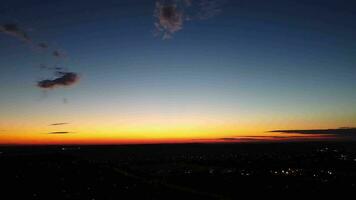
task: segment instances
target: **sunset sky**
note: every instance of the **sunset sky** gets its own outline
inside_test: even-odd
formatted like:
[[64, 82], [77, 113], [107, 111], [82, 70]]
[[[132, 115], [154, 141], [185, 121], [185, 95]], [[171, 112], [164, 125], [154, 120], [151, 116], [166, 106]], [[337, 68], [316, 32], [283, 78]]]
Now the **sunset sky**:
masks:
[[287, 1], [283, 0], [161, 0], [49, 1], [29, 0], [25, 1], [3, 0], [0, 6], [0, 144], [4, 144], [139, 143], [213, 141], [272, 136], [292, 138], [297, 134], [268, 132], [273, 130], [326, 129], [356, 126], [356, 1], [316, 0]]

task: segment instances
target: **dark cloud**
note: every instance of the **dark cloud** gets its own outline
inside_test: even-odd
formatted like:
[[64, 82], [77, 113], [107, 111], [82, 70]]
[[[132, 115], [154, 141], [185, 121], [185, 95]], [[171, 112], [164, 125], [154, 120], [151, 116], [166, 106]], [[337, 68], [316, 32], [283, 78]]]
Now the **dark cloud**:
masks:
[[156, 35], [160, 35], [163, 39], [167, 39], [171, 38], [174, 33], [183, 29], [184, 21], [201, 20], [205, 20], [215, 16], [221, 12], [221, 2], [225, 2], [225, 0], [220, 1], [216, 0], [195, 0], [197, 1], [189, 0], [167, 0], [165, 1], [161, 0], [157, 0], [155, 8], [154, 16], [156, 20], [154, 24], [156, 29]]
[[65, 53], [61, 51], [57, 50], [54, 50], [52, 53], [53, 56], [59, 58], [65, 57]]
[[326, 136], [335, 138], [336, 139], [356, 139], [356, 128], [348, 127], [342, 127], [344, 128], [332, 129], [320, 129], [300, 130], [276, 130], [270, 131], [268, 132], [275, 133], [295, 134], [310, 135], [318, 135], [324, 137]]
[[47, 134], [69, 134], [73, 132], [63, 131], [58, 131], [56, 132], [50, 132]]
[[356, 135], [356, 128], [352, 128], [344, 127], [346, 128], [330, 129], [320, 129], [302, 130], [276, 130], [270, 131], [268, 132], [277, 133], [288, 133], [305, 134], [309, 134], [328, 135]]
[[31, 39], [26, 32], [22, 29], [16, 24], [11, 23], [7, 23], [9, 24], [0, 25], [0, 33], [4, 33], [8, 35], [12, 36], [24, 41], [29, 42], [31, 41]]
[[64, 123], [66, 122], [62, 123], [54, 123], [49, 125], [51, 126], [55, 126], [66, 125], [70, 123]]
[[61, 67], [56, 67], [58, 66], [52, 67], [44, 64], [40, 64], [40, 69], [45, 70], [61, 71], [67, 70], [65, 68]]
[[47, 43], [41, 42], [42, 43], [38, 43], [38, 47], [42, 48], [43, 49], [47, 49], [49, 47]]
[[255, 142], [271, 142], [292, 141], [299, 141], [314, 140], [312, 141], [326, 140], [335, 139], [335, 136], [330, 134], [331, 135], [325, 135], [315, 134], [305, 135], [301, 134], [299, 135], [295, 135], [275, 136], [246, 136], [226, 137], [221, 138], [203, 139], [195, 139], [193, 140], [208, 141], [215, 141], [236, 142], [250, 142], [248, 141]]
[[215, 140], [226, 141], [257, 141], [261, 139], [250, 137], [240, 137], [236, 138], [232, 137], [227, 137], [229, 138], [218, 138]]
[[171, 37], [173, 33], [177, 32], [178, 31], [183, 28], [182, 27], [184, 22], [183, 15], [183, 11], [179, 9], [178, 9], [177, 5], [173, 4], [169, 5], [163, 5], [157, 1], [156, 5], [155, 16], [158, 19], [155, 23], [156, 28], [158, 31], [163, 33], [163, 39], [167, 39]]
[[211, 142], [220, 141], [224, 141], [229, 142], [227, 141], [235, 142], [242, 141], [240, 142], [245, 141], [257, 141], [261, 140], [259, 138], [249, 137], [226, 137], [222, 138], [211, 138], [207, 139], [209, 138], [197, 139], [193, 139], [191, 140], [200, 141], [213, 141]]
[[218, 138], [215, 140], [230, 141], [267, 141], [279, 139], [293, 139], [300, 138], [304, 138], [306, 137], [292, 136], [239, 136], [237, 137], [232, 137], [222, 138]]
[[41, 88], [50, 89], [60, 86], [70, 86], [78, 82], [79, 80], [79, 75], [73, 72], [57, 72], [57, 75], [58, 77], [54, 79], [46, 79], [38, 82], [37, 85], [37, 86]]

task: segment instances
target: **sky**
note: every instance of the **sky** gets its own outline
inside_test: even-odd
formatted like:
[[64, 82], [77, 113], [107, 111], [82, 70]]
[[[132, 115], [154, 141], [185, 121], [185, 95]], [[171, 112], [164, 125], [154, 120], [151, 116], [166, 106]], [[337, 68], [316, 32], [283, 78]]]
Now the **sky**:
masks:
[[[291, 139], [297, 136], [314, 138], [319, 135], [304, 134], [306, 129], [333, 129], [356, 126], [356, 2], [349, 0], [203, 0], [133, 0], [77, 1], [3, 0], [0, 6], [0, 144], [106, 144], [214, 141], [241, 141], [265, 138], [274, 139]], [[321, 137], [327, 137], [321, 132]]]

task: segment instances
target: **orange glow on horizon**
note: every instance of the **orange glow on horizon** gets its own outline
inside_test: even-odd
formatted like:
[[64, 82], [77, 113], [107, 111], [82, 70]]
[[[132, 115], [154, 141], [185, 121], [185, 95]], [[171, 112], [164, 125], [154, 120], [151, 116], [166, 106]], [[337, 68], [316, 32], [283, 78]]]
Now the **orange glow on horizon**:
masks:
[[[271, 133], [266, 131], [281, 129], [296, 129], [295, 127], [302, 129], [314, 128], [312, 125], [316, 125], [321, 128], [327, 128], [322, 121], [318, 124], [315, 122], [306, 123], [303, 121], [291, 121], [287, 124], [277, 120], [273, 121], [262, 119], [254, 121], [241, 119], [238, 123], [228, 119], [220, 120], [212, 120], [215, 118], [209, 117], [174, 118], [168, 119], [160, 117], [155, 117], [150, 119], [144, 118], [137, 118], [127, 119], [117, 123], [117, 119], [113, 117], [106, 120], [100, 119], [95, 120], [82, 118], [75, 123], [71, 123], [61, 126], [49, 126], [49, 119], [33, 119], [31, 122], [23, 121], [20, 126], [16, 120], [5, 123], [0, 123], [0, 145], [36, 145], [87, 144], [142, 144], [165, 143], [203, 143], [226, 142], [250, 142], [273, 141], [292, 141], [305, 140], [330, 139], [325, 136], [312, 135], [308, 136], [296, 134]], [[68, 134], [48, 134], [54, 132], [68, 132]], [[343, 126], [334, 122], [335, 128]], [[50, 121], [59, 121], [54, 119], [50, 119]], [[74, 119], [69, 121], [75, 121]]]
[[169, 144], [182, 143], [229, 143], [262, 142], [296, 141], [307, 140], [311, 140], [330, 139], [331, 137], [320, 135], [309, 135], [307, 136], [299, 134], [268, 133], [252, 135], [240, 135], [221, 137], [218, 136], [214, 137], [197, 137], [191, 138], [187, 137], [173, 138], [166, 138], [162, 137], [158, 138], [138, 138], [140, 137], [132, 138], [117, 138], [111, 135], [90, 135], [71, 133], [66, 134], [32, 134], [28, 135], [20, 134], [15, 134], [11, 135], [7, 134], [0, 136], [1, 140], [0, 145], [100, 145], [131, 144], [160, 144], [165, 143]]

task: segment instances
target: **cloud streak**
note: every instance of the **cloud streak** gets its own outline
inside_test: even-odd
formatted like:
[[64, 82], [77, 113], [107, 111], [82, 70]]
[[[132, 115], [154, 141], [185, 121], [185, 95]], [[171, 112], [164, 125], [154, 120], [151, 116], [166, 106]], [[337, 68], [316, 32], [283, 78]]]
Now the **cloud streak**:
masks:
[[63, 134], [69, 134], [74, 132], [62, 131], [58, 131], [56, 132], [50, 132], [47, 134], [60, 134], [58, 135]]
[[55, 126], [68, 125], [70, 123], [64, 123], [66, 122], [62, 123], [55, 123], [48, 125], [51, 126]]
[[320, 135], [325, 137], [326, 136], [343, 139], [356, 139], [356, 128], [348, 127], [343, 127], [345, 128], [331, 129], [317, 129], [297, 130], [278, 130], [268, 131], [271, 133], [279, 133], [290, 134], [294, 134], [309, 135], [307, 136], [314, 135]]
[[324, 140], [337, 139], [336, 135], [330, 134], [325, 135], [319, 134], [310, 134], [306, 135], [302, 134], [296, 135], [291, 135], [285, 134], [287, 135], [283, 135], [273, 136], [275, 135], [267, 136], [244, 136], [228, 137], [218, 138], [192, 139], [195, 140], [201, 141], [222, 142], [279, 142], [298, 141], [319, 141]]
[[57, 58], [60, 58], [65, 57], [65, 53], [59, 50], [54, 50], [52, 53], [53, 56]]
[[26, 42], [31, 42], [31, 39], [27, 33], [27, 32], [20, 28], [17, 24], [9, 23], [8, 24], [0, 25], [0, 33], [3, 33], [14, 37]]
[[303, 134], [307, 135], [312, 134], [334, 135], [352, 135], [356, 134], [356, 128], [349, 128], [345, 127], [347, 128], [329, 129], [318, 129], [300, 130], [276, 130], [270, 131], [268, 132], [275, 133], [292, 133]]
[[41, 49], [45, 49], [49, 48], [49, 45], [47, 43], [43, 42], [39, 43], [38, 42], [38, 47], [43, 48]]
[[342, 127], [344, 128], [332, 129], [318, 129], [296, 130], [276, 130], [268, 131], [268, 133], [279, 133], [282, 135], [264, 135], [258, 136], [260, 135], [244, 136], [236, 136], [219, 138], [199, 139], [193, 139], [203, 141], [232, 142], [272, 142], [295, 141], [313, 141], [336, 140], [356, 140], [356, 128], [350, 127]]
[[63, 86], [64, 87], [73, 85], [79, 81], [79, 76], [77, 73], [71, 72], [57, 72], [58, 77], [53, 79], [48, 79], [42, 80], [37, 83], [38, 88], [51, 89], [61, 86]]

